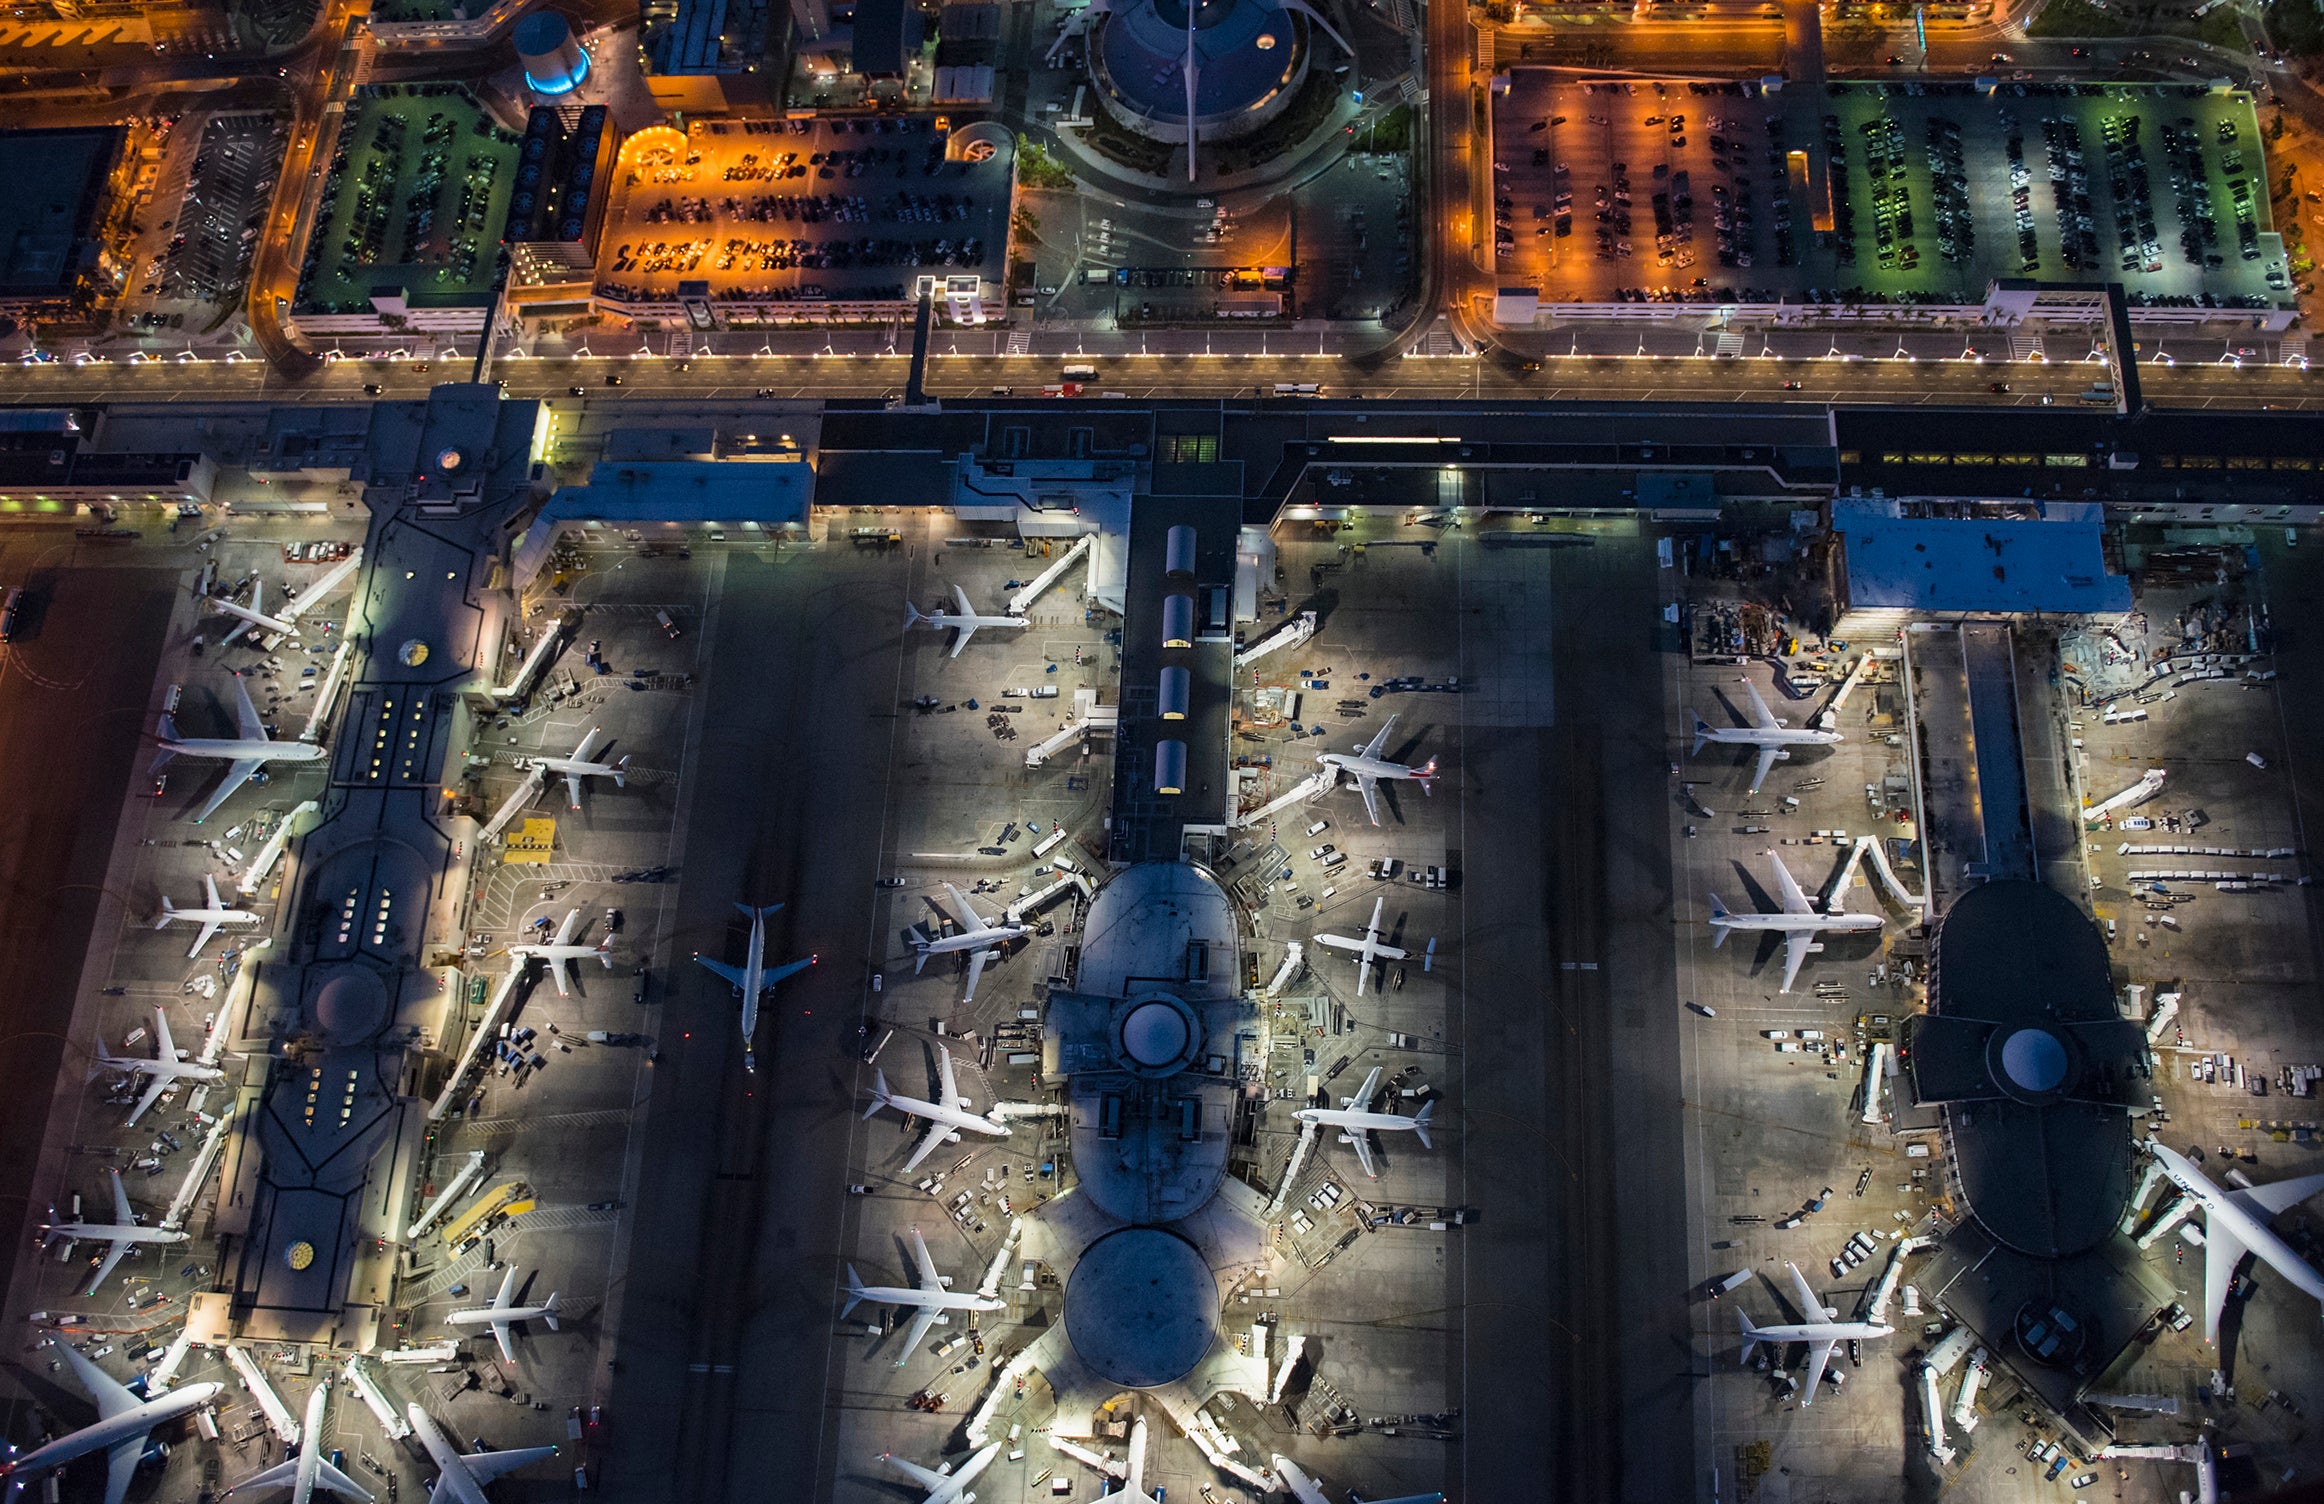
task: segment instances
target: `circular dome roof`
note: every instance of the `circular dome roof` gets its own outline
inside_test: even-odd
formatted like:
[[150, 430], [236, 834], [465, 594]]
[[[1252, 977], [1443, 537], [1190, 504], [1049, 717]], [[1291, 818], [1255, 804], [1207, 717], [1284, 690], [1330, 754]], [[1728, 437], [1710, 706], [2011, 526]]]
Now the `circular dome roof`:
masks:
[[314, 1022], [334, 1045], [349, 1045], [363, 1042], [378, 1031], [386, 1021], [389, 1003], [383, 986], [375, 974], [350, 966], [326, 982], [314, 997]]
[[1139, 1065], [1158, 1068], [1176, 1061], [1189, 1043], [1190, 1031], [1184, 1013], [1164, 1001], [1154, 999], [1132, 1009], [1122, 1023], [1123, 1050]]
[[1180, 1379], [1202, 1360], [1215, 1339], [1220, 1303], [1216, 1281], [1201, 1254], [1182, 1236], [1154, 1227], [1131, 1227], [1114, 1232], [1092, 1244], [1076, 1263], [1065, 1292], [1064, 1321], [1077, 1355], [1108, 1381], [1130, 1388], [1150, 1388]]
[[553, 11], [537, 10], [523, 17], [514, 31], [514, 43], [519, 53], [527, 56], [538, 57], [553, 55], [571, 37], [571, 27], [565, 17]]
[[2010, 1035], [2003, 1044], [2001, 1058], [2004, 1071], [2012, 1083], [2027, 1092], [2042, 1093], [2055, 1089], [2065, 1076], [2068, 1060], [2066, 1048], [2056, 1036], [2040, 1028], [2026, 1027]]

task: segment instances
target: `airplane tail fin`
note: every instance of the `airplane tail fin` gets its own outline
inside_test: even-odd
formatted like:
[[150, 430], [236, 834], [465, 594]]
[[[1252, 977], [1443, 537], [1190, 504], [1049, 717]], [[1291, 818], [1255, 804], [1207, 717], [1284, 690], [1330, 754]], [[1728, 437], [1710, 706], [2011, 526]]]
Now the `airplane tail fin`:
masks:
[[780, 911], [785, 905], [778, 903], [762, 907], [759, 911], [759, 917], [764, 918], [770, 918]]
[[861, 1301], [864, 1297], [864, 1290], [859, 1277], [851, 1263], [846, 1268], [846, 1287], [847, 1294], [839, 1314], [840, 1319], [844, 1320]]
[[1741, 1357], [1747, 1361], [1750, 1355], [1761, 1339], [1758, 1334], [1758, 1330], [1746, 1312], [1738, 1308], [1737, 1313], [1743, 1342]]
[[613, 942], [612, 936], [608, 935], [595, 949], [598, 958], [605, 969], [611, 970], [614, 964], [611, 949]]
[[161, 913], [155, 922], [154, 928], [158, 930], [167, 926], [175, 916], [176, 912], [172, 901], [166, 894], [161, 897]]
[[930, 952], [929, 947], [923, 942], [917, 948], [917, 957], [915, 967], [915, 974], [919, 974], [923, 971]]
[[548, 1328], [552, 1331], [560, 1330], [557, 1314], [558, 1292], [552, 1291], [543, 1304], [541, 1310], [542, 1318]]
[[1733, 931], [1723, 921], [1730, 917], [1730, 912], [1716, 893], [1709, 897], [1711, 912], [1711, 922], [1714, 932], [1714, 948], [1722, 947]]
[[1433, 1099], [1423, 1105], [1413, 1120], [1413, 1130], [1419, 1142], [1425, 1147], [1433, 1148], [1433, 1143], [1429, 1133], [1429, 1126], [1435, 1104]]
[[1694, 737], [1692, 755], [1698, 755], [1710, 737], [1712, 729], [1700, 714], [1690, 711], [1694, 728]]
[[[165, 711], [158, 717], [157, 738], [165, 743], [178, 741], [180, 737], [173, 715]], [[175, 754], [165, 746], [157, 752], [148, 769], [148, 777], [156, 774], [171, 761]]]
[[1414, 780], [1419, 783], [1425, 795], [1432, 795], [1432, 786], [1437, 770], [1437, 759], [1432, 757], [1426, 765], [1415, 773]]
[[614, 769], [611, 776], [617, 787], [626, 787], [626, 773], [631, 759], [626, 754], [614, 764]]
[[890, 1104], [891, 1097], [884, 1078], [884, 1072], [875, 1067], [875, 1080], [871, 1102], [862, 1115], [866, 1120]]
[[918, 625], [929, 622], [928, 618], [918, 611], [916, 605], [908, 600], [907, 605], [907, 618], [903, 626], [907, 630]]

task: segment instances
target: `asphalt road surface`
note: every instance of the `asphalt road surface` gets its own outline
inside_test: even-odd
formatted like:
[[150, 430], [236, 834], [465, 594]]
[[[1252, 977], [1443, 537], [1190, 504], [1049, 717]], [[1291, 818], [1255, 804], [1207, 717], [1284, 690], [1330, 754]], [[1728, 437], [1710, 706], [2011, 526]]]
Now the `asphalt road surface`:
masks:
[[[1163, 356], [1103, 360], [1080, 400], [1250, 397], [1276, 382], [1315, 382], [1324, 396], [1403, 400], [1517, 399], [1548, 402], [1724, 402], [1773, 405], [2038, 405], [2045, 394], [2068, 407], [2101, 371], [2085, 363], [1992, 363], [1863, 359], [1713, 359], [1544, 355], [1536, 372], [1500, 354], [1475, 359]], [[720, 357], [689, 361], [613, 358], [503, 361], [493, 372], [511, 398], [570, 399], [576, 386], [590, 403], [694, 396], [714, 400], [901, 397], [909, 360], [885, 356]], [[363, 401], [373, 396], [417, 400], [437, 383], [467, 381], [470, 362], [341, 361], [300, 382], [285, 381], [257, 362], [60, 366], [16, 370], [0, 381], [6, 401], [28, 407], [104, 402]], [[2324, 375], [2282, 366], [2190, 362], [2139, 368], [2147, 404], [2170, 408], [2324, 408]], [[928, 395], [956, 401], [993, 396], [997, 387], [1028, 399], [1059, 379], [1056, 357], [961, 358], [931, 360]]]

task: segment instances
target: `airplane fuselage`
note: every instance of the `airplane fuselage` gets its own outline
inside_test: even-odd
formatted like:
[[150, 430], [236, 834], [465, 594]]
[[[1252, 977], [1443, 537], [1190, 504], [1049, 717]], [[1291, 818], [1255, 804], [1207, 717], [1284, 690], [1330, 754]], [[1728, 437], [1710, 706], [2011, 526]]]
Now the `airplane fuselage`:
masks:
[[293, 740], [255, 739], [196, 739], [160, 740], [159, 748], [174, 755], [230, 761], [303, 762], [321, 760], [329, 754], [321, 745]]
[[1725, 745], [1743, 745], [1757, 748], [1832, 745], [1840, 743], [1844, 738], [1841, 733], [1802, 728], [1768, 727], [1713, 727], [1696, 733], [1704, 742]]
[[100, 1056], [100, 1062], [108, 1068], [169, 1080], [212, 1081], [222, 1079], [225, 1073], [221, 1068], [192, 1062]]
[[141, 1438], [155, 1427], [204, 1407], [222, 1393], [225, 1386], [216, 1382], [202, 1382], [171, 1391], [166, 1395], [81, 1429], [0, 1464], [0, 1476], [38, 1473], [125, 1441]]
[[1417, 1120], [1409, 1115], [1342, 1109], [1309, 1108], [1300, 1110], [1294, 1117], [1300, 1122], [1343, 1129], [1351, 1133], [1411, 1130], [1417, 1126]]
[[957, 1107], [950, 1107], [890, 1092], [885, 1103], [909, 1116], [956, 1129], [964, 1129], [995, 1137], [1009, 1137], [1010, 1132], [1007, 1126]]
[[183, 1231], [135, 1224], [93, 1224], [74, 1222], [48, 1225], [44, 1237], [51, 1242], [57, 1239], [145, 1245], [166, 1245], [188, 1241], [189, 1234]]
[[1799, 1323], [1777, 1326], [1755, 1326], [1750, 1335], [1755, 1342], [1814, 1342], [1882, 1339], [1892, 1334], [1893, 1328], [1872, 1322], [1824, 1322], [1820, 1323]]
[[557, 1314], [554, 1308], [545, 1305], [499, 1308], [476, 1308], [454, 1311], [446, 1317], [447, 1324], [455, 1326], [488, 1326], [499, 1322], [515, 1323], [536, 1320]]
[[854, 1299], [880, 1304], [949, 1311], [956, 1310], [987, 1312], [1005, 1309], [1007, 1302], [973, 1293], [945, 1290], [937, 1291], [900, 1287], [868, 1286], [849, 1292]]
[[920, 944], [918, 948], [925, 955], [943, 954], [997, 946], [1013, 941], [1028, 933], [1028, 926], [1006, 925], [984, 928], [929, 940]]
[[1350, 777], [1360, 778], [1367, 777], [1377, 780], [1415, 780], [1433, 776], [1424, 769], [1355, 754], [1326, 753], [1317, 755], [1317, 762]]
[[1860, 932], [1880, 930], [1885, 922], [1880, 915], [1873, 913], [1821, 913], [1803, 914], [1780, 912], [1732, 914], [1712, 920], [1714, 928], [1755, 932], [1788, 932], [1807, 931]]

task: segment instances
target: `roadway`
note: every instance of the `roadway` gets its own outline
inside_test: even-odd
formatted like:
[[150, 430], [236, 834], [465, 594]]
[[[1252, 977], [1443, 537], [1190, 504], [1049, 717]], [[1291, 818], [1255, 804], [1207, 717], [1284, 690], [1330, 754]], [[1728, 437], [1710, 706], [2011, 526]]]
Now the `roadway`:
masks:
[[[1325, 397], [1393, 400], [1854, 405], [2028, 406], [2048, 395], [2069, 406], [2100, 372], [2085, 363], [1910, 360], [1565, 356], [1544, 353], [1535, 372], [1510, 355], [1468, 359], [1313, 356], [1160, 356], [1101, 360], [1086, 397], [1222, 399], [1257, 396], [1277, 382], [1314, 382]], [[691, 362], [613, 357], [500, 361], [493, 372], [511, 398], [571, 400], [577, 387], [588, 406], [626, 399], [736, 401], [900, 396], [909, 370], [905, 356], [696, 357]], [[338, 361], [294, 381], [255, 361], [33, 367], [0, 375], [0, 397], [17, 406], [55, 407], [102, 403], [307, 402], [421, 398], [437, 383], [468, 380], [469, 361]], [[2169, 408], [2324, 408], [2324, 378], [2294, 367], [2187, 362], [2172, 366], [2142, 365], [2141, 378], [2148, 405]], [[931, 360], [926, 387], [931, 397], [958, 401], [1000, 395], [1034, 397], [1059, 378], [1057, 357], [961, 357]]]

